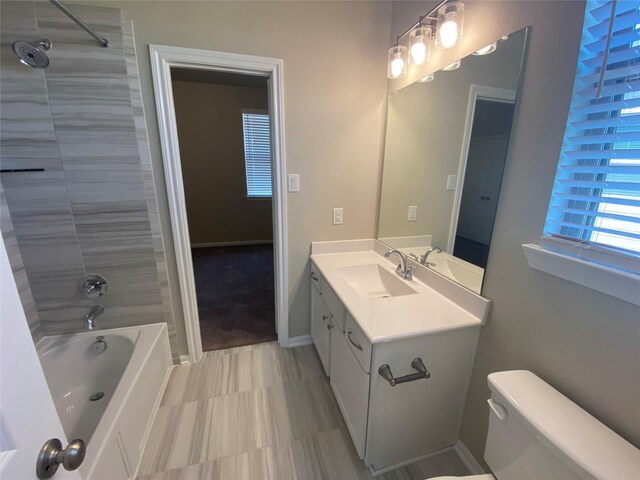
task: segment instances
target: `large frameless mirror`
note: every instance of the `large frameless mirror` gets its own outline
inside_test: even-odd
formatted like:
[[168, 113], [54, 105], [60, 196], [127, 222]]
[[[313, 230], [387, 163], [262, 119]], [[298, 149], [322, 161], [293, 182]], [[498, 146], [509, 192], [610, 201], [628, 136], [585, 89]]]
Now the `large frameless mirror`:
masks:
[[493, 227], [507, 154], [528, 29], [523, 29], [504, 37], [496, 42], [438, 72], [408, 86], [389, 96], [388, 111], [378, 235], [378, 239], [391, 247], [399, 250], [435, 271], [480, 294], [490, 246]]

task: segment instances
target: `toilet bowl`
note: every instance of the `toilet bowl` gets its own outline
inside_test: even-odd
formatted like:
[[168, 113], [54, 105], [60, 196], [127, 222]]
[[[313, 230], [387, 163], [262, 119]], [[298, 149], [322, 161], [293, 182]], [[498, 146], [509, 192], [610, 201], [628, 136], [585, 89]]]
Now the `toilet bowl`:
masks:
[[559, 392], [529, 371], [505, 371], [488, 375], [488, 383], [491, 391], [488, 434], [484, 457], [493, 474], [458, 477], [437, 477], [430, 480], [450, 480], [463, 478], [469, 480], [585, 479], [631, 479], [640, 478], [640, 451]]

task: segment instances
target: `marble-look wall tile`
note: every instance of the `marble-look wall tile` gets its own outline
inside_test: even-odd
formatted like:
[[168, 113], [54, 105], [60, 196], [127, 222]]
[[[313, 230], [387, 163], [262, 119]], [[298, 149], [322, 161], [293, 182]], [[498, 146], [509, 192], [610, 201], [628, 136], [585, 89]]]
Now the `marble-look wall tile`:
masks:
[[[3, 168], [45, 168], [44, 172], [2, 174], [2, 183], [25, 270], [41, 324], [40, 330], [45, 334], [51, 333], [47, 325], [55, 325], [64, 330], [80, 328], [82, 316], [90, 304], [79, 293], [77, 283], [84, 270], [83, 264], [51, 116], [43, 70], [35, 69], [20, 64], [12, 54], [3, 54], [0, 58], [1, 65], [0, 72], [0, 155]], [[16, 40], [34, 41], [40, 37], [36, 23], [34, 3], [3, 2], [0, 33], [3, 52], [10, 51], [11, 43]], [[14, 270], [19, 259], [10, 257]]]
[[0, 110], [2, 168], [45, 168], [45, 172], [6, 174], [2, 179], [18, 243], [40, 321], [40, 330], [46, 335], [77, 331], [82, 325], [82, 318], [93, 302], [83, 297], [78, 288], [79, 281], [85, 273], [100, 273], [109, 280], [109, 293], [97, 301], [106, 307], [98, 322], [102, 329], [167, 321], [174, 359], [178, 359], [178, 348], [156, 200], [130, 20], [116, 9], [74, 4], [74, 11], [110, 41], [110, 48], [103, 48], [54, 6], [44, 2], [6, 2], [2, 1], [2, 48], [6, 53], [15, 39], [33, 41], [43, 37], [50, 38], [54, 46], [48, 53], [50, 64], [46, 69], [33, 69], [19, 64], [13, 55], [2, 55]]
[[18, 291], [33, 340], [37, 343], [43, 336], [39, 319], [24, 265], [11, 219], [2, 183], [0, 181], [0, 228], [16, 283]]

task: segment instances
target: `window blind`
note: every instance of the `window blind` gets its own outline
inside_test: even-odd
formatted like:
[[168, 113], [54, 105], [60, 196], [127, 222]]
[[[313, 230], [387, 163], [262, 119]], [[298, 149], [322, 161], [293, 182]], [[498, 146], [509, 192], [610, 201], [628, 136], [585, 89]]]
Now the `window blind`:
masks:
[[272, 197], [272, 191], [270, 137], [269, 114], [249, 113], [242, 112], [244, 143], [247, 197]]
[[640, 2], [620, 0], [616, 1], [588, 0], [586, 7], [582, 40], [571, 104], [551, 200], [541, 244], [594, 261], [633, 271], [638, 271], [640, 256]]

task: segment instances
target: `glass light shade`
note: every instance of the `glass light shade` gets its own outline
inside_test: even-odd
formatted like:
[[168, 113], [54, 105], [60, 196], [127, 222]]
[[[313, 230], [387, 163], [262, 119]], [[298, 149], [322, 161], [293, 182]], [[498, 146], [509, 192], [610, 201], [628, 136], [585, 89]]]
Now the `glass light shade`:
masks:
[[388, 52], [388, 68], [387, 77], [391, 79], [395, 79], [400, 77], [406, 73], [406, 67], [407, 47], [401, 45], [397, 45], [390, 48]]
[[443, 71], [450, 71], [458, 69], [461, 65], [461, 60], [458, 60], [442, 68]]
[[421, 65], [430, 59], [432, 36], [432, 28], [427, 26], [419, 25], [410, 33], [409, 48], [409, 64], [416, 65]]
[[433, 81], [435, 77], [434, 73], [430, 73], [425, 76], [421, 78], [418, 82], [423, 83], [425, 83]]
[[472, 53], [475, 55], [480, 56], [489, 54], [493, 52], [497, 49], [497, 42], [494, 42]]
[[464, 9], [464, 4], [461, 2], [449, 2], [439, 8], [437, 14], [436, 47], [444, 49], [452, 48], [461, 41], [463, 31]]

